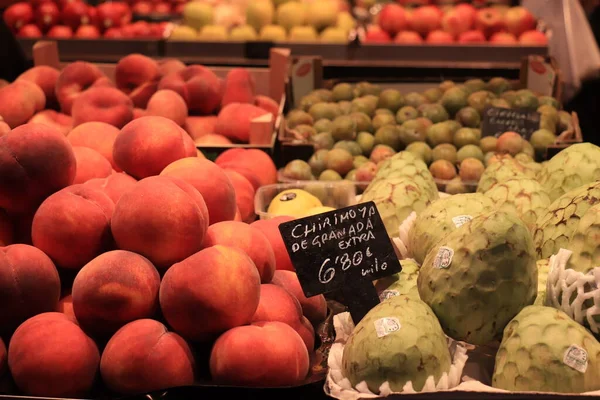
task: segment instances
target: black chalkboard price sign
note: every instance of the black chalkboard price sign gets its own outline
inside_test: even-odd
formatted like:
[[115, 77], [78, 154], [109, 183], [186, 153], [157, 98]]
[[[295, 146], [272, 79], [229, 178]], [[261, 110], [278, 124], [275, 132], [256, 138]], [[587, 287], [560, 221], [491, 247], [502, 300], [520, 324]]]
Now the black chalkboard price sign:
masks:
[[492, 136], [499, 137], [502, 133], [510, 131], [518, 133], [528, 140], [531, 136], [531, 134], [540, 128], [540, 122], [541, 114], [535, 111], [524, 110], [520, 109], [512, 109], [496, 107], [488, 107], [483, 111], [482, 122], [482, 136]]
[[371, 281], [400, 272], [401, 266], [374, 202], [368, 202], [280, 224], [279, 229], [304, 292], [307, 297], [342, 289], [355, 324], [380, 300]]

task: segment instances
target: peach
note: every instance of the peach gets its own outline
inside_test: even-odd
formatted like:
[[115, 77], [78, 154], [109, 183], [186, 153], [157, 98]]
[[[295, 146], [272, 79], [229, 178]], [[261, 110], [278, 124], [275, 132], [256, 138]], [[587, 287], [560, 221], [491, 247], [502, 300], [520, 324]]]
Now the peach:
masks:
[[275, 119], [278, 116], [280, 107], [278, 103], [270, 97], [262, 95], [257, 95], [254, 99], [254, 105], [255, 105], [272, 114]]
[[178, 59], [171, 58], [163, 59], [158, 62], [160, 72], [162, 77], [168, 74], [181, 71], [185, 69], [186, 65]]
[[60, 71], [55, 68], [44, 65], [36, 66], [22, 73], [16, 80], [26, 80], [36, 84], [41, 88], [45, 96], [47, 106], [54, 107], [58, 105], [55, 92], [56, 85]]
[[73, 123], [71, 116], [57, 112], [53, 110], [47, 109], [49, 110], [44, 110], [37, 113], [27, 122], [30, 123], [38, 123], [54, 127], [57, 130], [64, 134], [65, 136], [71, 131]]
[[100, 360], [100, 355], [96, 344], [74, 323], [62, 314], [54, 312], [40, 314], [29, 319], [18, 328], [10, 340], [8, 355], [8, 364], [15, 383], [26, 395], [54, 397], [73, 397], [86, 395], [93, 386], [97, 373]]
[[255, 265], [261, 278], [261, 283], [267, 283], [271, 281], [275, 270], [275, 259], [273, 251], [268, 240], [265, 235], [257, 229], [247, 224], [234, 221], [224, 221], [209, 226], [204, 241], [204, 246], [207, 247], [218, 245], [222, 245], [236, 247], [245, 252], [251, 259]]
[[521, 45], [525, 45], [544, 46], [548, 44], [548, 38], [543, 32], [535, 30], [531, 30], [525, 32], [519, 36], [518, 41]]
[[69, 64], [61, 71], [56, 82], [55, 94], [63, 113], [70, 115], [74, 100], [81, 94], [88, 89], [92, 87], [105, 86], [113, 86], [111, 82], [99, 68], [93, 64], [81, 61], [77, 61]]
[[317, 324], [325, 320], [327, 313], [327, 305], [324, 296], [320, 295], [307, 298], [304, 293], [297, 276], [295, 272], [284, 270], [279, 270], [275, 272], [272, 282], [274, 284], [282, 287], [289, 291], [299, 302], [304, 316], [308, 318], [311, 323]]
[[253, 221], [256, 217], [254, 210], [254, 204], [255, 190], [251, 183], [242, 175], [235, 171], [231, 170], [225, 170], [225, 173], [234, 187], [237, 207], [240, 216], [240, 220], [249, 223]]
[[198, 139], [203, 136], [214, 133], [214, 128], [217, 120], [216, 116], [188, 116], [183, 126], [183, 127], [194, 140]]
[[135, 252], [148, 258], [159, 270], [163, 270], [201, 250], [208, 225], [209, 217], [206, 205], [201, 195], [193, 186], [182, 180], [174, 177], [157, 176], [147, 178], [137, 182], [133, 188], [122, 195], [116, 205], [111, 222], [112, 232], [117, 245], [121, 249]]
[[55, 310], [59, 300], [61, 287], [58, 272], [52, 260], [43, 252], [35, 247], [23, 244], [15, 244], [0, 248], [0, 293], [2, 293], [2, 307], [0, 311], [0, 333], [4, 334], [11, 332], [20, 324], [28, 318], [40, 313]]
[[77, 167], [76, 168], [76, 175], [73, 184], [84, 183], [91, 179], [98, 178], [105, 178], [111, 175], [113, 171], [110, 162], [98, 152], [90, 148], [78, 146], [73, 146], [73, 151], [75, 155]]
[[163, 169], [172, 162], [182, 158], [196, 156], [196, 148], [193, 141], [185, 131], [175, 123], [167, 118], [156, 116], [145, 116], [132, 121], [125, 126], [116, 137], [113, 150], [113, 158], [117, 165], [124, 171], [135, 178], [140, 179], [160, 174]]
[[36, 212], [33, 219], [31, 236], [34, 245], [51, 257], [58, 266], [65, 268], [78, 270], [98, 255], [108, 249], [112, 244], [110, 228], [110, 220], [115, 206], [111, 199], [103, 192], [84, 185], [79, 184], [70, 186], [57, 192], [46, 199], [40, 206]]
[[75, 156], [71, 147], [64, 136], [54, 128], [39, 124], [27, 124], [18, 127], [0, 138], [0, 207], [10, 212], [23, 212], [33, 210], [47, 196], [71, 184], [75, 176], [76, 168]]
[[260, 293], [260, 299], [259, 304], [253, 317], [251, 322], [274, 321], [283, 322], [293, 327], [297, 326], [297, 323], [301, 321], [302, 315], [302, 309], [298, 300], [287, 290], [283, 286], [267, 283], [261, 284]]
[[215, 161], [217, 165], [221, 166], [222, 168], [235, 170], [243, 175], [253, 183], [254, 178], [250, 177], [242, 170], [247, 169], [253, 173], [259, 181], [260, 186], [264, 186], [277, 183], [277, 169], [271, 157], [266, 153], [257, 149], [230, 149], [219, 155]]
[[240, 208], [236, 209], [236, 213], [234, 219], [234, 221], [241, 222], [243, 222], [239, 209]]
[[0, 209], [0, 247], [8, 246], [14, 242], [13, 223], [8, 215], [4, 210]]
[[215, 133], [222, 135], [239, 142], [248, 143], [250, 138], [251, 121], [269, 112], [252, 104], [240, 103], [229, 103], [221, 109], [218, 115], [217, 121], [215, 125]]
[[299, 325], [295, 328], [296, 332], [300, 335], [304, 342], [306, 346], [309, 353], [313, 352], [315, 347], [315, 330], [312, 324], [307, 318], [303, 316]]
[[118, 61], [115, 71], [115, 79], [117, 88], [121, 90], [131, 98], [135, 106], [141, 108], [145, 108], [149, 100], [156, 90], [161, 74], [157, 62], [149, 57], [139, 54], [129, 54]]
[[85, 182], [85, 185], [104, 192], [116, 204], [123, 194], [134, 188], [137, 181], [132, 177], [124, 173], [114, 173], [105, 178], [97, 178], [91, 179]]
[[251, 259], [242, 251], [237, 248], [218, 245], [203, 250], [172, 266], [165, 274], [161, 284], [159, 298], [162, 312], [169, 325], [178, 333], [189, 340], [200, 341], [207, 340], [231, 328], [250, 323], [259, 303], [260, 297], [260, 277]]
[[178, 160], [170, 164], [161, 172], [160, 176], [175, 177], [180, 178], [194, 187], [202, 196], [208, 209], [209, 217], [209, 224], [214, 224], [223, 221], [228, 221], [233, 220], [236, 210], [236, 195], [234, 187], [225, 172], [218, 166], [214, 162], [196, 157], [191, 157]]
[[5, 135], [10, 132], [11, 129], [9, 125], [5, 122], [4, 121], [0, 115], [0, 137]]
[[309, 355], [302, 339], [293, 329], [286, 324], [278, 322], [263, 322], [231, 329], [218, 338], [211, 352], [210, 363], [211, 376], [215, 383], [251, 387], [270, 387], [299, 385], [305, 378], [309, 369]]
[[221, 107], [224, 107], [229, 104], [234, 103], [253, 103], [256, 89], [255, 88], [256, 84], [254, 79], [250, 72], [245, 68], [233, 68], [228, 73], [224, 82], [223, 96], [221, 102]]
[[162, 78], [159, 83], [158, 89], [169, 89], [174, 91], [181, 95], [186, 102], [189, 111], [199, 113], [203, 115], [211, 114], [218, 109], [221, 103], [222, 95], [222, 81], [215, 73], [208, 68], [200, 65], [188, 66], [184, 69], [177, 72], [170, 73]]
[[103, 352], [100, 364], [100, 370], [103, 381], [112, 391], [125, 394], [138, 394], [180, 386], [193, 385], [195, 376], [195, 361], [190, 347], [185, 340], [175, 333], [169, 332], [165, 326], [159, 322], [151, 319], [141, 319], [130, 323], [120, 329], [108, 342]]
[[159, 90], [152, 95], [147, 104], [146, 115], [157, 116], [161, 116], [169, 119], [181, 126], [184, 126], [188, 113], [187, 105], [183, 98], [178, 93], [171, 90]]
[[29, 81], [24, 80], [20, 80], [0, 89], [0, 116], [2, 116], [5, 123], [13, 129], [27, 122], [37, 112], [43, 109], [45, 105], [45, 97], [41, 88]]
[[121, 170], [114, 161], [113, 156], [113, 150], [115, 139], [119, 133], [119, 129], [111, 125], [104, 122], [87, 122], [77, 126], [68, 133], [67, 140], [74, 146], [88, 147], [96, 151], [109, 161], [113, 169], [120, 172]]
[[144, 109], [138, 108], [134, 108], [133, 111], [133, 119], [137, 119], [147, 115], [146, 110]]
[[76, 126], [88, 122], [103, 122], [121, 128], [133, 119], [133, 104], [130, 98], [117, 89], [109, 87], [95, 87], [87, 90], [79, 95], [73, 102], [72, 107], [73, 125]]
[[75, 323], [78, 323], [73, 309], [73, 299], [71, 294], [69, 294], [60, 299], [57, 306], [56, 311], [63, 314]]
[[274, 252], [276, 261], [276, 270], [283, 270], [296, 271], [292, 263], [280, 232], [278, 228], [281, 223], [292, 221], [293, 218], [284, 216], [280, 216], [267, 220], [259, 220], [252, 223], [251, 225], [261, 231], [268, 239]]
[[199, 146], [228, 146], [234, 144], [229, 139], [224, 136], [215, 134], [207, 134], [195, 139], [195, 144]]
[[120, 250], [115, 250], [100, 255], [84, 266], [78, 273], [73, 283], [72, 293], [73, 299], [73, 309], [80, 326], [87, 332], [103, 337], [111, 335], [124, 325], [135, 320], [151, 317], [157, 309], [160, 277], [156, 269], [149, 260], [142, 256], [132, 252]]
[[11, 215], [12, 224], [13, 228], [13, 244], [19, 243], [22, 244], [33, 245], [31, 238], [31, 228], [35, 210], [25, 213], [15, 214]]
[[7, 350], [3, 340], [0, 337], [0, 377], [4, 376], [7, 370]]

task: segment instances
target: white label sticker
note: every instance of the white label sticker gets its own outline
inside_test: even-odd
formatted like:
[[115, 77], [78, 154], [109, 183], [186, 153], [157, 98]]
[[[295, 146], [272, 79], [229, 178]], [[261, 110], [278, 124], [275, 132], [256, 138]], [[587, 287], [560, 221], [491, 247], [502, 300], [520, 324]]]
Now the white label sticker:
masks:
[[466, 223], [472, 220], [473, 217], [469, 215], [460, 215], [452, 218], [452, 222], [453, 222], [456, 228], [458, 228], [465, 224]]
[[454, 250], [448, 247], [440, 247], [436, 256], [433, 263], [434, 268], [442, 269], [446, 269], [451, 265], [454, 253]]
[[586, 350], [576, 345], [571, 345], [565, 353], [563, 361], [566, 365], [581, 373], [585, 373], [587, 369], [588, 363], [588, 356]]
[[378, 338], [381, 338], [399, 330], [402, 327], [398, 319], [393, 317], [389, 317], [387, 318], [383, 318], [379, 319], [374, 322], [375, 327]]
[[400, 294], [399, 291], [393, 290], [385, 290], [381, 292], [380, 296], [379, 296], [381, 301], [397, 296]]

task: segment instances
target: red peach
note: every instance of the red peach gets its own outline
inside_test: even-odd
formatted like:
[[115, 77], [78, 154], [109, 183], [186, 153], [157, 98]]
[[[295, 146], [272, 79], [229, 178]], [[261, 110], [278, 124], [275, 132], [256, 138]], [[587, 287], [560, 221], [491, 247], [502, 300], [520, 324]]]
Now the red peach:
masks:
[[14, 32], [19, 31], [23, 26], [32, 23], [34, 17], [34, 13], [32, 5], [27, 2], [23, 1], [21, 2], [17, 2], [8, 6], [3, 13], [3, 17], [4, 21], [8, 27], [10, 29]]
[[86, 62], [78, 61], [69, 64], [61, 71], [57, 79], [55, 91], [57, 99], [61, 107], [63, 113], [70, 115], [74, 100], [82, 93], [91, 87], [106, 86], [112, 86], [112, 84], [101, 70], [96, 65]]
[[146, 112], [146, 110], [139, 108], [134, 108], [133, 113], [133, 119], [137, 119], [147, 115]]
[[197, 112], [203, 115], [211, 114], [218, 109], [221, 103], [222, 95], [222, 82], [215, 73], [206, 67], [199, 65], [191, 65], [180, 71], [171, 73], [163, 77], [159, 82], [158, 89], [169, 89], [176, 92], [182, 96], [186, 102], [190, 112]]
[[276, 101], [269, 97], [264, 95], [257, 95], [254, 99], [254, 105], [272, 114], [275, 119], [279, 113], [280, 105]]
[[174, 264], [199, 251], [202, 247], [209, 220], [206, 204], [198, 191], [185, 181], [174, 177], [156, 176], [144, 179], [136, 183], [132, 189], [122, 195], [116, 205], [111, 222], [112, 232], [117, 245], [121, 249], [135, 252], [147, 257], [159, 270], [166, 270]]
[[367, 27], [365, 35], [365, 43], [387, 43], [391, 42], [391, 38], [389, 34], [382, 30], [379, 26], [375, 25], [371, 25]]
[[315, 341], [315, 331], [313, 326], [307, 318], [303, 316], [300, 321], [295, 327], [293, 327], [295, 331], [299, 334], [303, 341], [309, 353], [311, 353], [314, 351]]
[[16, 384], [25, 394], [35, 396], [62, 397], [74, 397], [87, 395], [95, 381], [100, 360], [100, 355], [96, 344], [74, 323], [62, 314], [53, 312], [40, 314], [28, 320], [19, 327], [12, 337], [9, 344], [8, 359], [9, 368]]
[[137, 181], [132, 177], [124, 173], [113, 173], [105, 178], [97, 178], [91, 179], [85, 182], [85, 185], [102, 191], [109, 196], [114, 203], [116, 204], [123, 194], [132, 189]]
[[121, 128], [133, 119], [133, 104], [130, 98], [117, 89], [109, 87], [95, 87], [87, 90], [79, 95], [74, 101], [72, 107], [73, 125], [76, 126], [88, 122], [104, 122], [119, 128]]
[[295, 272], [283, 270], [279, 270], [275, 272], [272, 283], [281, 286], [290, 292], [299, 302], [302, 308], [303, 315], [307, 317], [313, 324], [317, 324], [325, 320], [327, 313], [327, 304], [323, 295], [314, 296], [309, 298], [305, 296], [297, 276]]
[[186, 65], [178, 59], [171, 58], [169, 59], [163, 59], [158, 62], [160, 72], [162, 77], [168, 74], [181, 71], [185, 69]]
[[234, 328], [220, 336], [213, 347], [210, 359], [210, 369], [212, 378], [216, 383], [252, 387], [263, 387], [294, 386], [299, 384], [305, 379], [309, 369], [309, 354], [301, 337], [289, 325], [279, 322], [263, 322]]
[[485, 43], [486, 39], [484, 35], [481, 31], [477, 30], [473, 30], [462, 33], [461, 35], [460, 35], [457, 41], [464, 44], [467, 43]]
[[193, 186], [202, 196], [208, 209], [210, 225], [223, 221], [229, 221], [234, 219], [236, 208], [236, 197], [235, 190], [226, 173], [217, 165], [213, 162], [208, 160], [196, 157], [191, 157], [178, 160], [170, 164], [161, 172], [160, 176], [175, 177], [180, 178]]
[[292, 263], [280, 232], [278, 228], [281, 223], [292, 221], [292, 217], [279, 216], [268, 220], [259, 220], [252, 223], [251, 225], [261, 231], [268, 239], [274, 252], [276, 260], [276, 270], [283, 270], [296, 271]]
[[204, 247], [209, 247], [217, 245], [222, 245], [236, 247], [242, 250], [251, 258], [257, 269], [261, 278], [261, 283], [267, 283], [271, 281], [275, 270], [275, 258], [274, 253], [267, 238], [261, 231], [250, 225], [244, 223], [233, 221], [224, 221], [209, 226], [204, 241]]
[[19, 80], [11, 84], [0, 89], [0, 114], [5, 122], [13, 129], [27, 122], [37, 112], [43, 109], [45, 105], [45, 97], [41, 88], [32, 82], [25, 80]]
[[433, 6], [424, 6], [418, 8], [413, 11], [410, 21], [410, 25], [411, 29], [417, 32], [422, 35], [426, 35], [430, 32], [441, 28], [442, 13], [437, 7]]
[[493, 34], [490, 38], [490, 43], [498, 44], [502, 44], [513, 45], [517, 43], [517, 38], [513, 35], [511, 33], [505, 32], [500, 32]]
[[6, 135], [11, 129], [10, 127], [7, 123], [2, 120], [0, 120], [0, 137]]
[[178, 93], [171, 90], [159, 90], [152, 95], [147, 103], [146, 115], [157, 116], [161, 116], [169, 119], [181, 126], [185, 126], [184, 125], [188, 116], [188, 110], [187, 105], [183, 98]]
[[150, 98], [156, 91], [159, 79], [161, 74], [157, 62], [146, 56], [139, 54], [130, 54], [120, 60], [117, 64], [115, 72], [115, 79], [117, 87], [129, 95], [136, 107], [145, 108]]
[[33, 38], [41, 38], [43, 35], [42, 31], [34, 24], [27, 24], [22, 26], [19, 30], [17, 34], [18, 37]]
[[73, 122], [72, 118], [70, 116], [48, 109], [49, 110], [44, 110], [37, 113], [27, 122], [30, 123], [35, 123], [47, 125], [52, 127], [64, 134], [65, 136], [71, 131]]
[[78, 324], [73, 308], [73, 301], [72, 296], [73, 295], [69, 294], [60, 299], [56, 309], [56, 312], [62, 313], [75, 323]]
[[113, 171], [109, 161], [96, 151], [90, 148], [77, 146], [73, 146], [73, 150], [76, 160], [76, 175], [73, 184], [85, 183], [91, 179], [98, 178], [105, 178], [111, 175]]
[[407, 20], [405, 11], [403, 7], [397, 4], [389, 3], [384, 5], [380, 12], [378, 16], [378, 23], [382, 30], [386, 32], [391, 36], [394, 36], [398, 33], [405, 30], [407, 27]]
[[109, 124], [102, 122], [87, 122], [77, 126], [68, 133], [67, 140], [74, 146], [88, 147], [96, 151], [109, 161], [115, 171], [121, 171], [114, 161], [113, 156], [113, 150], [115, 139], [119, 133], [119, 129]]
[[233, 186], [234, 187], [237, 207], [237, 211], [239, 214], [239, 220], [248, 223], [252, 222], [256, 217], [254, 207], [255, 190], [251, 183], [242, 175], [235, 171], [231, 170], [225, 170], [225, 172]]
[[224, 107], [229, 104], [234, 103], [252, 103], [255, 95], [255, 86], [256, 86], [254, 78], [246, 68], [233, 68], [228, 73], [224, 82], [223, 96], [221, 102], [221, 107]]
[[46, 106], [54, 106], [58, 105], [55, 92], [56, 85], [60, 71], [55, 68], [48, 66], [43, 65], [39, 66], [36, 66], [22, 73], [16, 80], [26, 80], [36, 84], [42, 89], [46, 98]]
[[521, 36], [520, 36], [518, 40], [520, 44], [525, 45], [529, 45], [544, 46], [548, 44], [548, 39], [544, 33], [540, 31], [534, 30], [524, 32]]
[[[247, 178], [254, 184], [254, 179], [259, 178], [260, 186], [264, 186], [277, 183], [277, 170], [273, 161], [266, 152], [256, 149], [229, 149], [219, 155], [215, 161], [217, 165], [221, 166], [222, 168], [235, 170], [243, 175]], [[244, 173], [243, 168], [253, 172], [256, 178], [249, 177]]]
[[0, 248], [0, 293], [2, 293], [2, 307], [0, 311], [0, 333], [5, 334], [9, 333], [25, 320], [37, 314], [55, 310], [59, 300], [61, 287], [58, 272], [52, 260], [38, 248], [23, 244], [15, 244]]
[[216, 124], [217, 118], [216, 116], [190, 116], [187, 117], [183, 126], [188, 133], [192, 139], [196, 140], [206, 135], [214, 133], [214, 128]]
[[397, 34], [394, 39], [394, 42], [398, 44], [418, 44], [423, 43], [423, 39], [417, 32], [411, 31], [404, 31]]
[[7, 363], [7, 349], [5, 345], [3, 340], [0, 338], [0, 378], [4, 377], [5, 373], [6, 373], [8, 368]]
[[82, 25], [74, 32], [74, 36], [75, 38], [90, 39], [96, 39], [101, 37], [101, 33], [100, 31], [96, 26], [92, 25]]
[[165, 274], [161, 284], [159, 297], [162, 313], [171, 327], [185, 338], [192, 340], [206, 340], [231, 328], [250, 323], [259, 303], [260, 297], [260, 277], [251, 259], [242, 251], [236, 248], [218, 245], [203, 250], [172, 266]]
[[426, 42], [432, 44], [450, 44], [454, 42], [454, 38], [453, 37], [450, 33], [442, 31], [443, 30], [436, 30], [429, 33], [426, 38]]
[[73, 36], [73, 31], [70, 27], [63, 25], [56, 25], [51, 28], [48, 31], [46, 35], [49, 38], [65, 38], [65, 39], [74, 37]]
[[103, 381], [110, 389], [118, 393], [129, 394], [137, 394], [175, 387], [193, 385], [195, 376], [195, 361], [190, 347], [185, 340], [175, 333], [169, 332], [165, 326], [157, 321], [149, 319], [142, 319], [129, 323], [120, 329], [108, 342], [103, 352], [100, 364], [100, 370]]
[[110, 226], [110, 220], [115, 207], [113, 202], [105, 193], [84, 185], [79, 184], [70, 186], [57, 192], [46, 199], [37, 210], [33, 219], [32, 228], [32, 240], [35, 246], [50, 256], [57, 265], [64, 268], [79, 269], [98, 255], [107, 250], [112, 245]]
[[4, 210], [0, 209], [0, 247], [7, 246], [13, 244], [14, 240], [13, 223], [11, 219], [8, 214]]
[[284, 287], [273, 284], [267, 283], [261, 285], [260, 294], [260, 299], [259, 304], [253, 317], [251, 322], [276, 321], [283, 322], [293, 327], [301, 320], [302, 314], [302, 309], [298, 300], [287, 290]]
[[229, 139], [224, 136], [215, 134], [206, 134], [196, 139], [195, 140], [195, 144], [199, 146], [228, 146], [234, 144]]

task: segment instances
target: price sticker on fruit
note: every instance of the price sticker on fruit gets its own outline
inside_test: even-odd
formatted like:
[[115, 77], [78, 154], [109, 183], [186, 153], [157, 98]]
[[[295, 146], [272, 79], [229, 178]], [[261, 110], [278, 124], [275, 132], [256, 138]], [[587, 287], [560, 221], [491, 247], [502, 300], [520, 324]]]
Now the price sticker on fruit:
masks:
[[401, 266], [374, 202], [368, 202], [280, 224], [279, 228], [305, 294], [308, 297], [350, 287], [360, 290], [364, 283], [372, 287], [371, 281], [400, 272]]

